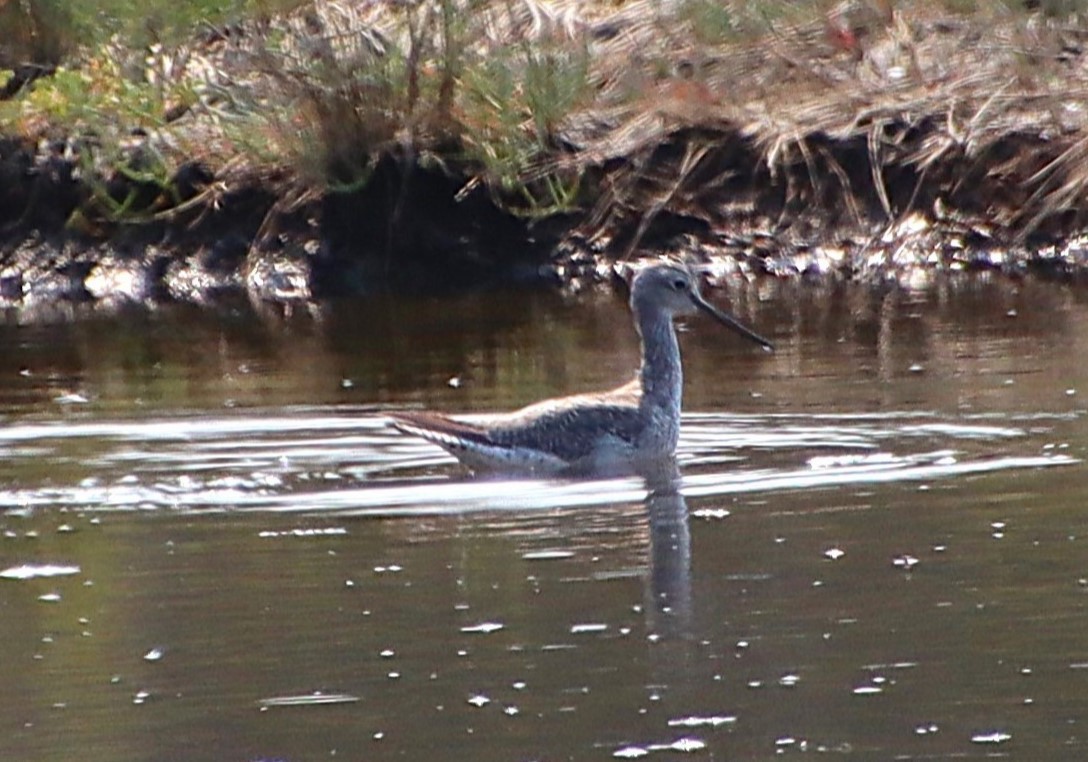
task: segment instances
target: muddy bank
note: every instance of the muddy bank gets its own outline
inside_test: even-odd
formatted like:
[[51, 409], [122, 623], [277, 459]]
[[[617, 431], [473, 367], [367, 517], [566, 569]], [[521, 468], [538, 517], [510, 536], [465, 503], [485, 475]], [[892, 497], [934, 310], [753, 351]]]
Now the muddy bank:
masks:
[[[647, 176], [675, 176], [694, 143], [701, 146], [702, 159], [683, 182], [684, 204], [658, 204], [649, 189], [632, 189], [644, 199], [610, 206], [604, 220], [585, 210], [529, 220], [498, 207], [483, 189], [459, 196], [464, 180], [391, 157], [379, 165], [373, 184], [355, 193], [315, 193], [294, 201], [280, 194], [274, 178], [240, 177], [212, 198], [208, 188], [221, 181], [206, 167], [186, 168], [199, 179], [180, 200], [189, 207], [137, 223], [120, 224], [96, 215], [96, 203], [68, 160], [54, 156], [47, 161], [23, 149], [4, 153], [4, 164], [36, 166], [5, 185], [0, 304], [8, 308], [60, 301], [118, 304], [160, 300], [207, 301], [224, 292], [245, 291], [261, 301], [288, 302], [388, 289], [436, 291], [483, 287], [494, 283], [555, 284], [599, 271], [609, 262], [658, 253], [731, 260], [741, 272], [786, 277], [879, 280], [910, 278], [916, 270], [985, 269], [1016, 276], [1030, 269], [1065, 278], [1081, 278], [1088, 270], [1088, 242], [1079, 208], [1048, 216], [1036, 230], [995, 223], [996, 199], [1010, 200], [1010, 214], [1032, 190], [1024, 182], [972, 182], [971, 175], [987, 176], [986, 167], [938, 166], [940, 178], [919, 178], [912, 167], [883, 166], [888, 182], [882, 193], [899, 212], [890, 220], [871, 181], [872, 167], [854, 144], [828, 141], [820, 156], [854, 178], [847, 195], [835, 170], [812, 176], [801, 166], [774, 177], [737, 132], [679, 131], [638, 164]], [[613, 187], [618, 177], [630, 182], [632, 159], [616, 159], [596, 170], [598, 187]], [[141, 192], [136, 185], [116, 180], [118, 198]], [[148, 192], [148, 209], [154, 209], [158, 199]], [[1009, 150], [1029, 150], [1023, 140]]]
[[[1088, 271], [1088, 62], [1085, 28], [1030, 14], [995, 27], [993, 18], [936, 17], [864, 4], [754, 40], [675, 46], [698, 20], [674, 14], [648, 26], [642, 4], [630, 3], [532, 30], [587, 46], [595, 98], [557, 119], [512, 182], [473, 153], [480, 135], [431, 125], [376, 143], [350, 168], [344, 143], [372, 124], [360, 121], [358, 102], [346, 124], [311, 92], [287, 98], [283, 76], [265, 71], [268, 28], [253, 26], [207, 36], [194, 44], [218, 75], [226, 73], [298, 119], [322, 128], [324, 183], [286, 163], [231, 153], [216, 142], [222, 101], [200, 96], [154, 130], [134, 125], [106, 162], [96, 134], [10, 126], [0, 145], [0, 305], [17, 308], [60, 302], [112, 305], [169, 299], [202, 302], [241, 289], [260, 301], [288, 303], [384, 289], [441, 290], [481, 287], [493, 282], [560, 283], [610, 262], [663, 252], [728, 260], [744, 273], [788, 277], [883, 280], [909, 278], [919, 270], [984, 269], [1016, 275], [1030, 269], [1076, 279]], [[308, 10], [309, 35], [334, 39], [349, 22], [391, 48], [398, 32], [390, 14], [357, 14], [334, 29], [325, 2]], [[511, 9], [501, 34], [529, 38]], [[49, 79], [45, 76], [3, 92], [8, 101]], [[165, 162], [166, 146], [188, 146], [188, 154]], [[618, 99], [616, 80], [637, 74]]]

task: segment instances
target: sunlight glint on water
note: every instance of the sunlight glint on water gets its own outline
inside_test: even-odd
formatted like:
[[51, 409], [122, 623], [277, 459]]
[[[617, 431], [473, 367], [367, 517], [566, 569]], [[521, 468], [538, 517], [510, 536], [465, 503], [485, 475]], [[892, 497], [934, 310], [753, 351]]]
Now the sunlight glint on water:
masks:
[[1088, 385], [1088, 311], [1078, 293], [1053, 284], [1000, 284], [979, 279], [917, 293], [755, 286], [711, 295], [777, 341], [778, 353], [763, 357], [696, 320], [683, 335], [687, 378], [678, 492], [635, 477], [591, 480], [471, 479], [443, 451], [387, 428], [387, 411], [426, 407], [476, 414], [625, 380], [638, 358], [624, 305], [610, 298], [495, 295], [456, 302], [372, 302], [331, 306], [319, 320], [266, 321], [244, 312], [158, 314], [142, 320], [0, 330], [0, 759], [185, 760], [431, 759], [436, 756], [476, 760], [636, 758], [760, 759], [832, 752], [867, 759], [1079, 758], [1088, 752], [1076, 728], [1088, 712], [1084, 641], [1087, 435], [1081, 398]]
[[[16, 426], [0, 431], [0, 450], [13, 468], [22, 457], [78, 464], [88, 474], [69, 485], [0, 491], [0, 506], [75, 507], [92, 510], [131, 509], [237, 509], [304, 512], [344, 511], [375, 516], [431, 513], [563, 507], [624, 502], [643, 496], [626, 481], [543, 482], [514, 479], [471, 481], [449, 456], [427, 443], [410, 441], [388, 427], [384, 418], [363, 413], [312, 416], [302, 411], [285, 418], [258, 413], [234, 418]], [[995, 457], [988, 452], [996, 444], [1030, 440], [1023, 428], [893, 413], [883, 416], [739, 416], [699, 414], [685, 416], [679, 459], [685, 471], [685, 495], [707, 497], [741, 492], [946, 478], [989, 471], [1070, 464], [1065, 453], [1020, 447], [1020, 454]], [[90, 459], [82, 455], [89, 442], [96, 455]], [[459, 481], [457, 490], [450, 489], [445, 478]], [[68, 451], [78, 444], [79, 457]]]

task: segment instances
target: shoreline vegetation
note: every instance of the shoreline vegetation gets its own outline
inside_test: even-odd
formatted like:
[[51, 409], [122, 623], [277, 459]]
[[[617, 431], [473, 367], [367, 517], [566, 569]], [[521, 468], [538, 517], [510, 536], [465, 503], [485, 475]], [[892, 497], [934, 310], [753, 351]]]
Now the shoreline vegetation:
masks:
[[1088, 0], [584, 0], [239, 0], [222, 2], [0, 0], [0, 308], [60, 302], [128, 303], [164, 299], [205, 302], [222, 292], [244, 290], [260, 301], [287, 303], [378, 289], [446, 289], [584, 277], [640, 255], [676, 253], [726, 264], [736, 272], [783, 277], [894, 280], [963, 269], [1018, 274], [1031, 270], [1081, 280], [1088, 267]]

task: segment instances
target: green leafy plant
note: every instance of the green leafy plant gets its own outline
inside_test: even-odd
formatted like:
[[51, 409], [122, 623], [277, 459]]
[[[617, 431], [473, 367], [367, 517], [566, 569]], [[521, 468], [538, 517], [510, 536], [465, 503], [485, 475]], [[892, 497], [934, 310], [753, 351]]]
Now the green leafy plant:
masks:
[[584, 103], [590, 92], [589, 53], [582, 45], [536, 44], [523, 43], [503, 50], [465, 71], [462, 101], [462, 127], [467, 156], [482, 165], [486, 178], [504, 192], [520, 200], [511, 210], [537, 216], [571, 208], [576, 202], [581, 182], [580, 172], [545, 161], [556, 149], [558, 130], [563, 120]]

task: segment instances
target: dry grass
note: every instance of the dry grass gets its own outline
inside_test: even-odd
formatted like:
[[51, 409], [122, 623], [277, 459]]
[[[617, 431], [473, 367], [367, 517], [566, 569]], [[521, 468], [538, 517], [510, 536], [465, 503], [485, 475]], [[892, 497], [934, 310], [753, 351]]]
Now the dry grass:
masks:
[[[810, 18], [768, 23], [762, 33], [751, 23], [742, 37], [725, 35], [714, 45], [692, 27], [705, 3], [679, 3], [655, 15], [646, 7], [629, 9], [622, 29], [595, 58], [598, 77], [614, 104], [608, 125], [580, 133], [583, 160], [601, 164], [615, 157], [646, 155], [681, 134], [685, 143], [668, 176], [653, 177], [637, 171], [618, 173], [616, 181], [628, 190], [649, 182], [653, 198], [667, 202], [682, 197], [685, 186], [707, 183], [709, 171], [758, 173], [761, 166], [768, 182], [780, 181], [798, 202], [843, 203], [860, 222], [870, 199], [876, 199], [888, 221], [911, 212], [927, 186], [940, 197], [981, 205], [999, 198], [998, 189], [1010, 193], [994, 221], [1024, 236], [1068, 210], [1084, 209], [1088, 200], [1088, 163], [1083, 161], [1088, 95], [1088, 69], [1082, 51], [1088, 32], [1081, 17], [1053, 18], [990, 2], [958, 14], [954, 3], [914, 2], [807, 4]], [[738, 142], [755, 152], [746, 164], [734, 157]], [[912, 189], [891, 188], [889, 175], [913, 180]], [[627, 193], [635, 204], [646, 193]], [[660, 176], [661, 162], [648, 162]], [[617, 193], [605, 205], [625, 200]]]
[[[304, 3], [271, 3], [244, 23], [203, 32], [197, 43], [111, 53], [139, 84], [133, 99], [154, 91], [160, 119], [141, 124], [166, 166], [192, 158], [237, 171], [239, 154], [258, 172], [278, 171], [303, 185], [335, 192], [362, 188], [383, 156], [396, 155], [409, 165], [424, 164], [464, 178], [464, 193], [483, 186], [509, 211], [537, 216], [579, 210], [588, 234], [606, 239], [625, 227], [630, 251], [660, 217], [700, 219], [716, 230], [745, 221], [774, 228], [818, 212], [826, 225], [888, 226], [910, 214], [975, 216], [1022, 240], [1037, 231], [1068, 231], [1085, 225], [1088, 206], [1088, 34], [1085, 0], [996, 1], [992, 0], [733, 0], [622, 0], [591, 2], [531, 0], [430, 0], [416, 4], [373, 0], [314, 0]], [[30, 133], [56, 117], [56, 112], [24, 106], [19, 123]], [[101, 126], [83, 124], [78, 129], [104, 135]]]

